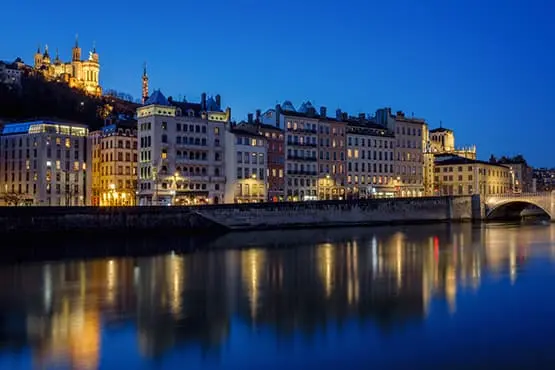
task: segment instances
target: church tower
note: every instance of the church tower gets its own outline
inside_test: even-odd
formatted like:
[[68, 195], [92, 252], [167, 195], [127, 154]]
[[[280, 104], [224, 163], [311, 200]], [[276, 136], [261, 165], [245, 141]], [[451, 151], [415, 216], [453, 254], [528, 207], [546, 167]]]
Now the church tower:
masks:
[[35, 68], [39, 68], [42, 64], [42, 56], [43, 58], [41, 51], [40, 45], [39, 45], [36, 53], [35, 54], [34, 58]]
[[45, 45], [45, 50], [43, 56], [43, 60], [44, 64], [50, 64], [51, 62], [49, 53], [48, 49], [48, 45]]
[[149, 89], [148, 82], [149, 84], [149, 79], [147, 74], [146, 63], [144, 63], [144, 67], [142, 79], [142, 100], [143, 106], [149, 97]]
[[78, 44], [78, 37], [76, 34], [75, 44], [72, 50], [72, 61], [81, 61], [81, 49]]

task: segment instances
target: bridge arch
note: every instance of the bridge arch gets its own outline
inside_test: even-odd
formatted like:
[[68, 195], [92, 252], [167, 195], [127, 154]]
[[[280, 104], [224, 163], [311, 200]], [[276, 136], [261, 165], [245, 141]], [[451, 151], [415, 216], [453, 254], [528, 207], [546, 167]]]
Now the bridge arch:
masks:
[[486, 204], [486, 220], [504, 219], [511, 218], [521, 218], [521, 212], [532, 206], [544, 214], [551, 219], [554, 219], [550, 208], [541, 202], [533, 199], [519, 198], [509, 198], [490, 204]]

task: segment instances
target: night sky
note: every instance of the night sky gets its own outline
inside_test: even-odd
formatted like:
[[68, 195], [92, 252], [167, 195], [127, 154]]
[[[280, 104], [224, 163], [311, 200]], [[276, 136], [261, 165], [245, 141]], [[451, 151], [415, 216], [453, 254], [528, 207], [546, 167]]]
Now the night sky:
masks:
[[369, 113], [384, 106], [428, 119], [431, 128], [442, 125], [456, 130], [457, 145], [477, 144], [479, 158], [487, 159], [492, 152], [498, 155], [524, 154], [533, 166], [555, 166], [549, 148], [555, 135], [555, 120], [551, 109], [555, 101], [552, 87], [555, 81], [555, 3], [551, 0], [406, 0], [400, 1], [336, 0], [215, 0], [117, 1], [99, 0], [81, 5], [65, 0], [19, 0], [3, 2], [1, 24], [0, 59], [11, 60], [19, 56], [31, 64], [38, 44], [48, 44], [52, 57], [57, 47], [63, 60], [69, 60], [76, 32], [85, 56], [95, 41], [101, 64], [101, 83], [104, 89], [116, 89], [139, 98], [143, 61], [148, 63], [151, 89], [160, 88], [168, 96], [198, 100], [202, 92], [221, 94], [224, 105], [232, 107], [234, 119], [240, 120], [257, 108], [265, 110], [289, 98], [296, 106], [309, 99], [317, 106], [326, 105], [330, 113], [340, 107], [354, 115], [361, 111]]

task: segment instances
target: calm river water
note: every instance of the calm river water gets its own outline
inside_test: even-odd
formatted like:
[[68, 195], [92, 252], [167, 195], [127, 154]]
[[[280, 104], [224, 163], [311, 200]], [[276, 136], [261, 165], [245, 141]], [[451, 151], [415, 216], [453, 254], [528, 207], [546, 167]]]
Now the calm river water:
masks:
[[[0, 266], [0, 369], [332, 369], [432, 369], [555, 368], [555, 225], [444, 225], [267, 232], [232, 234], [208, 240], [177, 239], [129, 241], [74, 241], [66, 247], [72, 254], [56, 261], [5, 262]], [[139, 254], [129, 255], [134, 245]]]

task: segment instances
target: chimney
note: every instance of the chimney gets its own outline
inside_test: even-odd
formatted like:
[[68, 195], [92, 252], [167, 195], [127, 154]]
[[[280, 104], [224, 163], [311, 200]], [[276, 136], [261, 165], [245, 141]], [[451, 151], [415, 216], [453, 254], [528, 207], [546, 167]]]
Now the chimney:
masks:
[[320, 107], [320, 114], [321, 118], [326, 118], [327, 116], [327, 108], [325, 106], [321, 106], [323, 107]]
[[252, 124], [253, 122], [253, 115], [252, 113], [248, 113], [248, 124]]
[[341, 120], [343, 116], [342, 113], [341, 109], [337, 109], [336, 112], [336, 119]]
[[201, 98], [201, 110], [205, 111], [206, 109], [206, 93], [202, 93]]
[[275, 126], [278, 128], [280, 128], [280, 123], [281, 109], [281, 105], [279, 104], [277, 104], [275, 108]]
[[396, 116], [400, 118], [404, 118], [404, 116], [405, 116], [403, 111], [397, 111], [396, 114]]
[[262, 110], [258, 109], [256, 111], [256, 122], [259, 123], [260, 121], [261, 115], [261, 111]]
[[227, 107], [226, 110], [225, 110], [228, 121], [228, 122], [231, 121], [231, 108], [229, 107]]
[[215, 97], [215, 100], [218, 107], [219, 108], [221, 109], [221, 97], [218, 93]]

